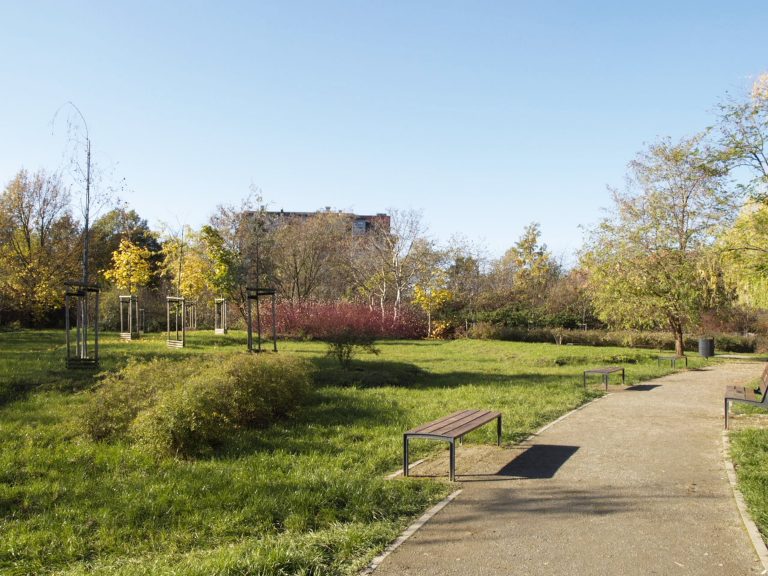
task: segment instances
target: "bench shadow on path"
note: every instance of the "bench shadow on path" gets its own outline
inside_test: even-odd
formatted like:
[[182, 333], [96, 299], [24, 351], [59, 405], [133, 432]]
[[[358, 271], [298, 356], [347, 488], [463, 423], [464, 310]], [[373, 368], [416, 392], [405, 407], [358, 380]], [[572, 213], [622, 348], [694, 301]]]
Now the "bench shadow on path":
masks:
[[628, 391], [630, 392], [635, 391], [644, 392], [653, 390], [662, 386], [658, 384], [637, 384], [635, 385], [629, 386], [624, 389], [624, 391]]
[[520, 452], [494, 473], [467, 473], [460, 478], [460, 482], [483, 482], [516, 479], [550, 479], [554, 477], [559, 469], [579, 450], [579, 446], [536, 444]]

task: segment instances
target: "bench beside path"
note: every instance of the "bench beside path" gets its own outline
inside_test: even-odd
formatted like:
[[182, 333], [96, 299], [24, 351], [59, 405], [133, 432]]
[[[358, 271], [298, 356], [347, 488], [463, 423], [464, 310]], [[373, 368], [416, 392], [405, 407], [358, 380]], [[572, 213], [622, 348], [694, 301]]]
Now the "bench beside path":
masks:
[[455, 481], [455, 448], [456, 440], [462, 441], [463, 436], [476, 429], [495, 420], [497, 424], [497, 445], [501, 446], [502, 428], [502, 413], [494, 411], [470, 409], [459, 411], [407, 431], [403, 434], [403, 476], [409, 476], [409, 448], [410, 440], [416, 438], [445, 441], [449, 442], [449, 481]]
[[[746, 384], [758, 377], [765, 364], [734, 363], [712, 365], [701, 370], [680, 372], [608, 395], [578, 410], [524, 444], [511, 449], [472, 446], [473, 450], [486, 450], [480, 458], [460, 467], [474, 475], [459, 476], [463, 492], [383, 561], [373, 576], [486, 576], [520, 574], [532, 576], [557, 574], [645, 576], [649, 574], [708, 576], [760, 574], [764, 571], [741, 519], [722, 459], [723, 393], [726, 385]], [[461, 453], [462, 461], [470, 457], [467, 447]]]

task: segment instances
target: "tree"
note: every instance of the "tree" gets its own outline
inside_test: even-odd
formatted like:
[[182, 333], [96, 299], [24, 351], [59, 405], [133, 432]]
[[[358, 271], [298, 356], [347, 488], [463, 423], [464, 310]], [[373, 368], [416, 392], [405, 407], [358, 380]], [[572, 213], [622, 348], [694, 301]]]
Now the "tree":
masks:
[[168, 234], [163, 244], [163, 273], [176, 286], [175, 290], [178, 296], [195, 300], [201, 297], [208, 288], [209, 267], [202, 253], [203, 251], [198, 240], [198, 235], [185, 225], [180, 236]]
[[127, 290], [130, 295], [135, 288], [146, 286], [150, 282], [152, 275], [150, 260], [152, 254], [149, 249], [140, 247], [129, 240], [124, 239], [120, 241], [118, 249], [113, 253], [112, 258], [113, 266], [103, 274], [106, 279], [112, 281], [120, 289]]
[[275, 278], [281, 294], [292, 301], [302, 301], [315, 297], [333, 300], [343, 295], [343, 287], [349, 283], [345, 273], [349, 242], [352, 234], [352, 223], [348, 215], [331, 212], [319, 212], [305, 218], [291, 217], [275, 223], [273, 254], [275, 269]]
[[591, 232], [581, 263], [589, 272], [589, 283], [598, 317], [607, 323], [626, 328], [665, 325], [674, 334], [676, 354], [683, 355], [684, 332], [698, 317], [705, 304], [706, 291], [700, 271], [702, 259], [721, 227], [730, 221], [736, 197], [726, 186], [726, 170], [703, 140], [702, 134], [674, 143], [668, 138], [650, 146], [631, 163], [626, 193], [613, 191], [614, 213], [605, 218]]
[[114, 252], [119, 249], [122, 240], [127, 240], [137, 247], [148, 249], [151, 254], [150, 261], [153, 269], [157, 269], [161, 259], [159, 255], [161, 248], [154, 233], [150, 229], [146, 220], [141, 218], [136, 211], [124, 206], [110, 210], [95, 220], [91, 228], [91, 262], [95, 269], [103, 273], [112, 266]]
[[558, 278], [549, 291], [546, 305], [547, 313], [556, 321], [558, 326], [569, 328], [586, 328], [591, 325], [597, 324], [588, 287], [588, 275], [586, 271], [580, 268], [574, 268]]
[[210, 225], [204, 225], [201, 230], [200, 239], [209, 263], [207, 280], [213, 291], [220, 296], [230, 299], [234, 297], [238, 286], [239, 278], [238, 273], [241, 267], [240, 256], [227, 246], [220, 232]]
[[41, 170], [32, 175], [22, 169], [8, 185], [0, 197], [0, 292], [6, 310], [14, 311], [25, 323], [39, 322], [53, 309], [61, 305], [61, 287], [64, 281], [77, 272], [77, 252], [80, 246], [77, 226], [69, 211], [69, 195], [57, 175], [50, 175]]
[[533, 222], [526, 227], [522, 235], [515, 245], [506, 252], [499, 263], [499, 266], [508, 280], [511, 288], [517, 295], [519, 299], [530, 305], [540, 303], [544, 298], [549, 284], [558, 274], [558, 267], [546, 245], [541, 242], [540, 224]]
[[768, 205], [753, 200], [745, 205], [733, 226], [719, 238], [718, 247], [723, 257], [726, 279], [736, 289], [740, 301], [749, 306], [768, 308]]
[[731, 168], [745, 168], [752, 177], [742, 187], [754, 197], [762, 201], [768, 201], [768, 151], [765, 147], [768, 143], [768, 73], [763, 73], [755, 82], [749, 97], [735, 99], [720, 105], [719, 129], [721, 152]]
[[478, 302], [482, 292], [484, 276], [482, 270], [484, 259], [479, 248], [469, 243], [466, 239], [454, 235], [449, 241], [445, 256], [445, 268], [447, 276], [447, 288], [452, 293], [453, 297], [448, 305], [453, 313], [464, 321], [465, 328], [468, 328], [470, 319], [475, 320], [478, 307]]
[[378, 299], [382, 315], [384, 316], [387, 302], [392, 302], [394, 318], [397, 318], [405, 295], [413, 285], [416, 274], [421, 266], [420, 255], [428, 254], [429, 250], [424, 250], [424, 230], [420, 212], [389, 210], [389, 227], [378, 224], [368, 233], [359, 237], [357, 242], [352, 270], [359, 291], [369, 297]]
[[433, 335], [432, 326], [432, 314], [445, 305], [453, 298], [453, 294], [447, 287], [448, 276], [441, 269], [434, 269], [425, 282], [414, 286], [414, 301], [427, 315], [428, 327], [427, 332], [427, 336]]

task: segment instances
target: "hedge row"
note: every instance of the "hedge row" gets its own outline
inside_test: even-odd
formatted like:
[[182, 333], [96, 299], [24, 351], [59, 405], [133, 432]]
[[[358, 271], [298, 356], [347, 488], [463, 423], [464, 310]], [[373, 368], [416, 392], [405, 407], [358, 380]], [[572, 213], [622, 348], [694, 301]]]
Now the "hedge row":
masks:
[[[673, 350], [675, 345], [673, 336], [669, 333], [661, 332], [611, 331], [588, 330], [538, 329], [511, 328], [485, 323], [477, 323], [468, 330], [468, 337], [480, 339], [492, 339], [527, 342], [544, 342], [596, 346], [612, 346], [668, 350]], [[717, 352], [744, 353], [755, 352], [765, 348], [764, 343], [754, 336], [744, 336], [718, 334], [706, 336], [715, 338], [715, 348]], [[699, 336], [688, 336], [684, 342], [686, 351], [698, 352]]]

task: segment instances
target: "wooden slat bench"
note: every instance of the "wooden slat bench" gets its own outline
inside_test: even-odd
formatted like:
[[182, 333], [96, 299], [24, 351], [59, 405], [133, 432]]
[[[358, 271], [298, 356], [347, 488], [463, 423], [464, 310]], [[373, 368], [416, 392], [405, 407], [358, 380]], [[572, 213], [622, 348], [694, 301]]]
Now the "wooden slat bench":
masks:
[[662, 361], [669, 361], [672, 368], [676, 368], [677, 361], [684, 361], [686, 369], [688, 366], [688, 356], [681, 356], [671, 355], [667, 356], [663, 355], [657, 356], [657, 364], [660, 365]]
[[586, 388], [587, 382], [587, 374], [598, 374], [602, 375], [602, 380], [605, 386], [606, 392], [608, 388], [609, 374], [621, 371], [622, 377], [622, 384], [625, 384], [625, 371], [623, 367], [615, 366], [609, 366], [611, 367], [606, 367], [584, 370], [583, 377], [584, 388]]
[[[728, 429], [728, 423], [729, 407], [731, 403], [738, 402], [755, 405], [768, 408], [768, 370], [767, 364], [762, 374], [760, 383], [758, 389], [753, 389], [749, 387], [731, 385], [727, 386], [724, 399], [724, 412], [725, 428]], [[761, 395], [761, 400], [756, 399], [758, 391]]]
[[494, 420], [497, 420], [497, 444], [501, 445], [502, 427], [502, 416], [500, 412], [481, 410], [463, 410], [407, 431], [403, 435], [404, 459], [403, 476], [409, 476], [409, 440], [415, 438], [449, 441], [450, 457], [450, 465], [449, 476], [451, 481], [455, 481], [455, 443], [457, 439], [461, 440], [464, 435]]

